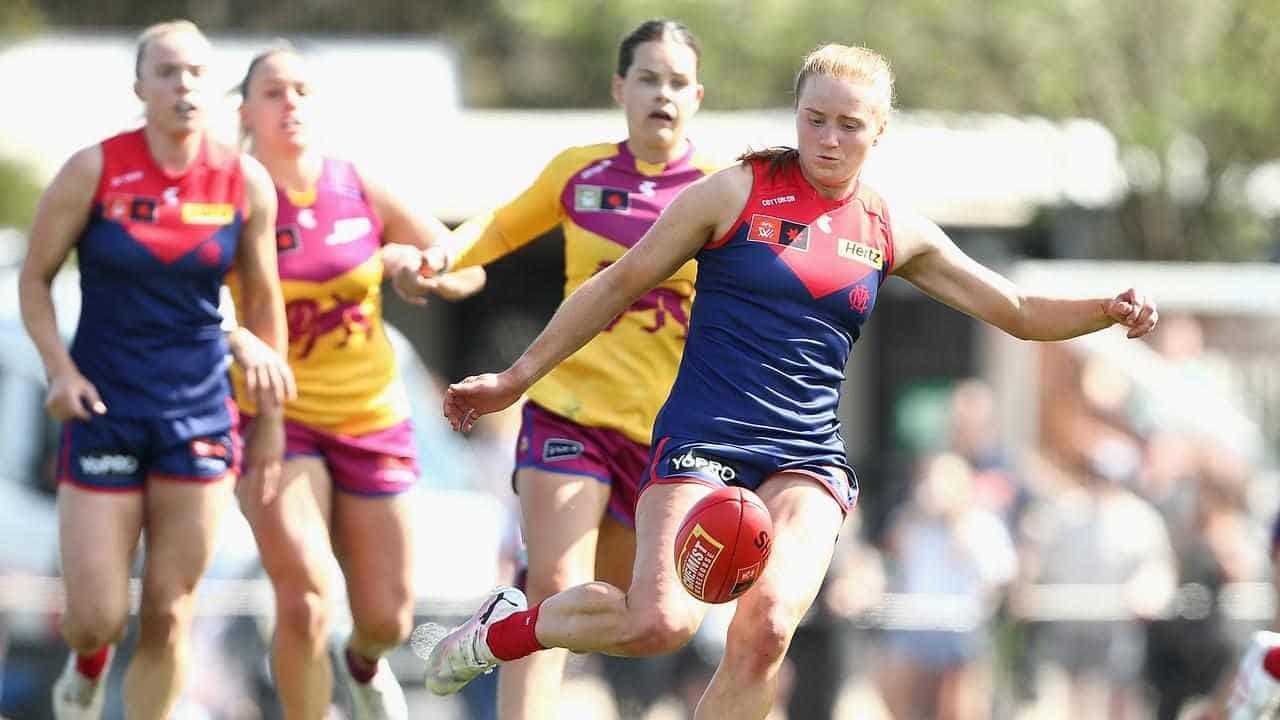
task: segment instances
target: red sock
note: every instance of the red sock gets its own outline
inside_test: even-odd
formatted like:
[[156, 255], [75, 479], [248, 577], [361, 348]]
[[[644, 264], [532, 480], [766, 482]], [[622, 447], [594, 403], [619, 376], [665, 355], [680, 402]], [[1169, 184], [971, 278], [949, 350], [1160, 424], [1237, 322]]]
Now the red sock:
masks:
[[493, 624], [487, 629], [487, 643], [494, 656], [500, 660], [507, 661], [521, 658], [546, 648], [536, 638], [536, 625], [541, 603], [530, 609], [514, 613], [508, 617]]
[[89, 654], [78, 654], [76, 660], [76, 669], [81, 675], [90, 680], [96, 680], [103, 671], [106, 665], [109, 656], [110, 646], [108, 645], [93, 653]]
[[363, 684], [369, 683], [376, 674], [377, 670], [378, 660], [367, 658], [354, 652], [348, 647], [345, 652], [346, 663], [350, 673], [355, 680]]

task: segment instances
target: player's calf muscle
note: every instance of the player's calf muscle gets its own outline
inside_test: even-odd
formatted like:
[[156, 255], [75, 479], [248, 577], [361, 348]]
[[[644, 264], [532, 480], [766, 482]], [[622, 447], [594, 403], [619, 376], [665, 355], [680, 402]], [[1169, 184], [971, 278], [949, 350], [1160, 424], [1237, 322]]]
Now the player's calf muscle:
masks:
[[545, 644], [564, 647], [577, 652], [599, 652], [627, 656], [647, 656], [673, 652], [687, 643], [697, 628], [697, 618], [663, 603], [638, 603], [616, 588], [605, 583], [593, 582], [547, 601], [543, 606], [538, 628], [539, 639]]

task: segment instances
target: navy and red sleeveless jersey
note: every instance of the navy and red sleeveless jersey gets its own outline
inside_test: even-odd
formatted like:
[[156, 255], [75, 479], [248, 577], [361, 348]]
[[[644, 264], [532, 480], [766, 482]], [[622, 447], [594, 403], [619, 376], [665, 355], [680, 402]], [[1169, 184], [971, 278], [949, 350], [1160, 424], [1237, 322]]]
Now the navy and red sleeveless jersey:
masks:
[[102, 143], [103, 166], [90, 218], [77, 244], [83, 304], [71, 354], [79, 369], [98, 389], [112, 416], [174, 418], [223, 405], [230, 392], [226, 372], [229, 361], [219, 313], [220, 288], [236, 254], [237, 240], [248, 207], [238, 151], [205, 138], [194, 163], [182, 176], [171, 176], [161, 169], [150, 153], [142, 129], [113, 136]]
[[767, 159], [750, 163], [754, 178], [752, 191], [738, 219], [724, 237], [712, 241], [699, 252], [696, 290], [686, 348], [673, 389], [655, 424], [654, 443], [664, 437], [723, 444], [787, 461], [824, 462], [845, 465], [845, 452], [837, 415], [838, 394], [848, 356], [894, 263], [894, 246], [885, 202], [863, 184], [847, 199], [837, 202], [821, 197], [804, 178], [795, 162], [771, 173]]

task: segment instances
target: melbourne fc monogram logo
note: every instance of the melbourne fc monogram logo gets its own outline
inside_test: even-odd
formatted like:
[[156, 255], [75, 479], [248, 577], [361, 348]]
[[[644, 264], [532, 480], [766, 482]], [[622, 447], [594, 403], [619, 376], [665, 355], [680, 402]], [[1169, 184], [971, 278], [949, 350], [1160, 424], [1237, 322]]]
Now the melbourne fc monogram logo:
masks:
[[859, 284], [851, 290], [848, 297], [851, 309], [863, 314], [868, 308], [870, 301], [870, 293], [864, 285]]

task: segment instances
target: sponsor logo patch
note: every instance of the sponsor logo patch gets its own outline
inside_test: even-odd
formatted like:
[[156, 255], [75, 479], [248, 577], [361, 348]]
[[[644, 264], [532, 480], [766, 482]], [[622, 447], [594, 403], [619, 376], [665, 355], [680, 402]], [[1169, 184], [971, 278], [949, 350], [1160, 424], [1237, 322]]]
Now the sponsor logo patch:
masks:
[[808, 247], [808, 226], [806, 225], [763, 214], [753, 214], [747, 236], [747, 240], [783, 246], [798, 250], [807, 251]]
[[575, 186], [574, 193], [574, 207], [577, 212], [609, 212], [628, 213], [630, 206], [630, 193], [623, 189], [601, 186], [580, 184]]
[[122, 193], [109, 193], [104, 196], [103, 204], [104, 216], [108, 219], [119, 222], [136, 222], [155, 223], [157, 219], [159, 202], [156, 198]]
[[197, 225], [223, 225], [230, 224], [235, 218], [235, 206], [229, 203], [199, 203], [187, 202], [182, 204], [181, 211], [181, 219], [184, 224]]
[[884, 256], [883, 250], [872, 246], [842, 238], [837, 239], [837, 251], [840, 256], [849, 259], [854, 260], [877, 270], [883, 270]]
[[785, 195], [771, 198], [763, 199], [760, 203], [762, 207], [769, 207], [777, 205], [792, 203], [796, 202], [796, 196], [792, 195]]
[[700, 600], [706, 597], [706, 583], [711, 570], [718, 558], [724, 552], [724, 544], [712, 537], [700, 524], [696, 524], [689, 534], [677, 558], [677, 568], [684, 586]]
[[290, 226], [278, 228], [276, 232], [276, 244], [278, 254], [284, 254], [296, 251], [301, 249], [300, 237], [297, 228]]
[[345, 244], [365, 236], [372, 231], [372, 224], [367, 217], [341, 219], [334, 221], [332, 233], [325, 238], [325, 244], [331, 246]]
[[542, 456], [544, 461], [549, 462], [568, 460], [580, 457], [584, 451], [583, 443], [574, 440], [559, 438], [552, 438], [544, 441]]
[[597, 175], [605, 171], [611, 164], [611, 160], [606, 159], [599, 162], [581, 173], [580, 177], [584, 180], [588, 180]]
[[193, 455], [199, 457], [209, 457], [226, 458], [230, 456], [230, 451], [223, 440], [208, 438], [199, 438], [191, 441], [190, 448]]
[[231, 451], [229, 447], [229, 440], [214, 438], [198, 438], [192, 440], [189, 445], [190, 450], [195, 466], [205, 473], [219, 473], [225, 471], [231, 464]]
[[730, 595], [735, 596], [739, 595], [744, 592], [752, 586], [760, 576], [761, 568], [761, 564], [758, 563], [749, 567], [740, 569], [737, 574], [734, 580]]
[[737, 475], [736, 470], [729, 465], [720, 461], [709, 459], [697, 454], [692, 449], [680, 455], [672, 456], [670, 460], [673, 472], [686, 472], [692, 470], [703, 470], [726, 483], [735, 479]]
[[132, 221], [154, 223], [157, 217], [157, 207], [158, 203], [155, 199], [146, 197], [136, 197], [131, 200], [129, 216]]
[[81, 473], [92, 476], [130, 476], [136, 474], [140, 466], [139, 460], [134, 455], [118, 452], [109, 451], [105, 452], [79, 454], [77, 460]]
[[110, 187], [114, 188], [124, 184], [140, 181], [144, 176], [143, 171], [139, 170], [134, 170], [115, 177], [111, 178], [109, 182]]

